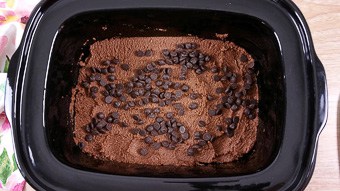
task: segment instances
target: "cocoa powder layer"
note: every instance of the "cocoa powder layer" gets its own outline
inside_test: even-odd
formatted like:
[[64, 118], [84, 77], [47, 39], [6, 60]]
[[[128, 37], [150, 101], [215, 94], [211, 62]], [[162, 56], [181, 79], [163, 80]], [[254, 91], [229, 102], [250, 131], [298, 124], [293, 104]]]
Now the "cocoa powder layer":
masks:
[[[189, 166], [201, 163], [210, 163], [214, 162], [221, 163], [230, 162], [236, 160], [251, 150], [256, 140], [258, 117], [250, 119], [245, 113], [246, 106], [240, 105], [238, 109], [234, 111], [229, 108], [223, 108], [222, 115], [210, 116], [207, 111], [213, 109], [222, 101], [223, 94], [216, 93], [217, 88], [227, 88], [231, 82], [217, 81], [213, 80], [215, 75], [223, 75], [222, 67], [227, 66], [229, 72], [237, 74], [236, 82], [238, 87], [233, 92], [241, 92], [245, 86], [244, 77], [254, 63], [253, 58], [243, 49], [230, 42], [224, 42], [220, 40], [211, 40], [194, 37], [135, 37], [133, 38], [116, 38], [95, 42], [90, 48], [90, 55], [85, 62], [80, 63], [81, 67], [77, 85], [72, 91], [72, 100], [70, 108], [71, 114], [74, 114], [74, 140], [76, 144], [81, 145], [83, 152], [97, 159], [105, 161], [112, 161], [137, 164], [159, 165]], [[162, 50], [175, 50], [179, 43], [197, 43], [199, 52], [210, 56], [211, 60], [206, 63], [207, 71], [197, 75], [194, 70], [188, 70], [186, 80], [179, 80], [181, 69], [179, 64], [167, 65], [157, 65], [157, 68], [172, 68], [171, 81], [189, 85], [189, 90], [182, 95], [180, 99], [174, 101], [169, 105], [161, 107], [156, 103], [149, 103], [144, 106], [136, 106], [125, 110], [121, 107], [116, 109], [112, 104], [105, 103], [105, 97], [101, 92], [106, 89], [96, 81], [88, 82], [92, 72], [92, 67], [99, 68], [105, 68], [102, 63], [106, 60], [118, 59], [120, 64], [114, 65], [115, 71], [111, 74], [115, 76], [114, 84], [124, 84], [130, 82], [135, 75], [136, 69], [144, 68], [150, 63], [163, 59]], [[145, 108], [160, 108], [160, 113], [156, 116], [166, 118], [165, 114], [172, 111], [177, 121], [182, 123], [189, 135], [188, 139], [175, 145], [174, 149], [162, 147], [155, 149], [144, 141], [145, 137], [139, 134], [135, 135], [130, 131], [135, 128], [144, 129], [150, 124], [155, 123], [155, 118], [149, 118], [144, 114]], [[107, 116], [114, 112], [120, 112], [119, 122], [127, 123], [127, 128], [117, 124], [112, 124], [112, 129], [103, 134], [93, 135], [91, 141], [84, 140], [87, 133], [85, 128], [100, 111]], [[199, 142], [194, 137], [195, 132], [208, 133], [215, 138], [206, 142], [205, 146], [198, 148], [193, 156], [188, 155], [188, 149]], [[258, 90], [255, 73], [253, 84], [241, 100], [258, 100]], [[239, 118], [236, 129], [232, 131], [233, 136], [229, 136], [223, 131], [227, 128], [226, 118], [232, 118], [236, 116]], [[159, 143], [170, 139], [165, 135], [151, 136], [152, 140]], [[152, 54], [148, 56], [136, 56], [137, 50], [151, 50]], [[181, 103], [184, 107], [184, 115], [179, 115], [178, 110], [173, 106], [177, 103]], [[90, 95], [90, 87], [98, 87], [99, 91], [94, 99]], [[144, 122], [141, 126], [133, 119], [132, 115], [138, 115]], [[134, 101], [138, 102], [139, 98], [133, 98], [126, 94], [127, 101]], [[192, 110], [188, 107], [193, 102], [198, 104], [197, 109]], [[149, 152], [144, 156], [139, 152], [143, 147]], [[210, 72], [213, 67], [219, 67], [219, 73]], [[85, 81], [89, 83], [89, 88], [84, 88], [81, 84]], [[123, 70], [121, 64], [128, 64], [129, 70]], [[203, 127], [198, 126], [199, 121], [203, 121], [207, 124]], [[191, 93], [197, 93], [197, 99], [190, 98]], [[173, 93], [177, 90], [170, 88], [164, 92]], [[211, 101], [207, 100], [208, 94], [216, 98]], [[101, 74], [102, 78], [107, 79], [107, 75]], [[253, 115], [258, 115], [255, 107]], [[156, 87], [153, 81], [152, 88]], [[113, 102], [119, 99], [113, 98]]]

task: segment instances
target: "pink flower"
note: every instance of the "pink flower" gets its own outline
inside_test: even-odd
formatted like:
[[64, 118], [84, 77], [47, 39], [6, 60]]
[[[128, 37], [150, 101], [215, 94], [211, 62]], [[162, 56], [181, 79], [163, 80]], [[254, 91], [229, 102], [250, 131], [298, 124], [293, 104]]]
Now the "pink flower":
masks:
[[23, 191], [24, 187], [26, 182], [25, 181], [22, 177], [19, 171], [20, 170], [15, 170], [8, 178], [6, 182], [6, 185], [3, 185], [4, 190], [13, 191]]
[[[0, 131], [1, 132], [7, 131], [6, 130], [11, 128], [10, 124], [6, 116], [4, 122], [1, 126]], [[2, 116], [1, 117], [2, 119]]]

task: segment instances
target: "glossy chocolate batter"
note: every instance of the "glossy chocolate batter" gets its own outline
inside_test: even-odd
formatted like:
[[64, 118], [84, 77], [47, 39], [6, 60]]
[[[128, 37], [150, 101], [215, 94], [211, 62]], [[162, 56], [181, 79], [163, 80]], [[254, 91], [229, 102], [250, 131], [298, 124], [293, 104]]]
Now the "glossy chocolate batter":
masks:
[[[257, 110], [258, 90], [253, 58], [243, 49], [230, 42], [224, 42], [220, 40], [209, 40], [196, 37], [135, 37], [133, 38], [116, 38], [95, 42], [90, 48], [90, 55], [85, 62], [80, 63], [81, 67], [77, 86], [73, 89], [70, 110], [74, 117], [74, 140], [84, 153], [104, 161], [112, 161], [135, 164], [189, 166], [204, 163], [222, 163], [234, 161], [250, 151], [255, 143], [258, 125]], [[187, 65], [189, 61], [195, 64]]]

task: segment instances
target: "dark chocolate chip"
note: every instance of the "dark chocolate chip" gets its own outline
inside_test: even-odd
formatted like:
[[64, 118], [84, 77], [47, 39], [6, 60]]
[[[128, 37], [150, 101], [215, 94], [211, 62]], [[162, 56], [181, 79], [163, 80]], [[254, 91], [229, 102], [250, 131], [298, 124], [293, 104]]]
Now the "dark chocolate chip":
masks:
[[170, 144], [169, 141], [162, 141], [161, 144], [163, 147], [168, 148]]
[[142, 50], [138, 50], [134, 52], [137, 57], [143, 57], [145, 55], [143, 51]]
[[186, 128], [184, 126], [180, 126], [179, 131], [181, 134], [185, 133], [186, 132]]
[[218, 73], [219, 71], [218, 67], [212, 67], [211, 70], [212, 73]]
[[174, 112], [167, 112], [166, 114], [166, 118], [171, 119], [172, 119], [174, 114], [172, 113]]
[[210, 141], [212, 137], [212, 136], [209, 132], [205, 132], [207, 133], [204, 133], [202, 137], [204, 139], [202, 140], [209, 141]]
[[183, 92], [187, 92], [189, 90], [189, 86], [185, 84], [184, 84], [181, 89]]
[[105, 118], [105, 114], [103, 112], [99, 112], [98, 114], [97, 112], [97, 118], [100, 119], [104, 119]]
[[157, 142], [153, 142], [155, 143], [151, 143], [153, 144], [150, 146], [156, 150], [160, 149], [161, 145], [161, 144]]
[[206, 126], [206, 122], [201, 120], [198, 122], [199, 127], [205, 127]]
[[184, 140], [188, 140], [189, 138], [189, 133], [187, 132], [185, 132], [181, 134], [182, 139]]
[[102, 62], [103, 63], [101, 64], [106, 66], [111, 64], [111, 61], [110, 60], [106, 60]]
[[112, 123], [114, 119], [111, 117], [109, 117], [105, 120], [109, 123]]
[[149, 152], [147, 148], [142, 148], [140, 149], [139, 150], [139, 154], [143, 156], [146, 156]]
[[207, 95], [207, 100], [210, 101], [214, 100], [214, 97], [211, 95]]
[[154, 130], [154, 129], [153, 125], [148, 125], [146, 128], [147, 131], [150, 132], [153, 130]]
[[119, 117], [119, 113], [117, 112], [112, 112], [111, 115], [114, 119], [118, 119]]
[[216, 88], [215, 92], [218, 94], [220, 94], [224, 92], [224, 88], [220, 87]]
[[140, 129], [139, 134], [141, 136], [146, 136], [147, 134], [146, 130], [142, 129]]
[[190, 156], [194, 156], [196, 154], [197, 150], [197, 149], [190, 147], [187, 149], [187, 155]]
[[87, 134], [85, 137], [85, 139], [87, 142], [91, 142], [93, 140], [93, 136], [91, 134]]
[[221, 77], [218, 75], [214, 75], [213, 78], [214, 81], [217, 82], [221, 80]]
[[115, 71], [115, 67], [111, 66], [109, 66], [107, 70], [108, 70], [109, 73], [114, 73]]
[[106, 126], [107, 122], [103, 120], [100, 121], [100, 122], [96, 124], [96, 128], [104, 128], [102, 127]]
[[233, 111], [237, 111], [239, 108], [235, 103], [233, 106], [232, 104], [231, 110]]
[[120, 66], [122, 70], [126, 71], [129, 70], [130, 66], [127, 64], [121, 64], [121, 66]]
[[199, 146], [203, 147], [203, 146], [207, 145], [207, 142], [204, 140], [199, 140], [198, 143]]
[[233, 123], [229, 125], [228, 128], [232, 130], [235, 130], [237, 126], [235, 123]]
[[236, 116], [234, 117], [233, 118], [233, 123], [238, 123], [239, 122], [239, 118], [240, 117]]
[[112, 82], [113, 81], [116, 79], [114, 75], [108, 75], [107, 79]]
[[82, 86], [85, 88], [87, 88], [91, 85], [87, 82], [82, 82]]
[[78, 145], [79, 149], [81, 149], [81, 150], [85, 147], [85, 143], [81, 142], [79, 142]]
[[119, 125], [124, 128], [128, 127], [128, 124], [125, 122], [120, 122]]
[[192, 93], [189, 95], [190, 99], [195, 100], [199, 97], [197, 93]]
[[144, 54], [144, 55], [148, 57], [152, 55], [152, 50], [146, 50]]
[[243, 54], [242, 54], [240, 58], [240, 61], [243, 62], [247, 62], [248, 60], [247, 56]]
[[199, 105], [197, 104], [199, 103], [193, 102], [189, 104], [189, 109], [193, 110], [198, 108]]
[[149, 144], [153, 143], [153, 141], [152, 137], [148, 136], [144, 138], [144, 142], [147, 144]]
[[140, 130], [141, 129], [135, 128], [134, 128], [130, 130], [130, 133], [134, 135], [135, 135], [139, 134]]
[[121, 102], [119, 101], [115, 101], [114, 103], [113, 101], [113, 106], [117, 108], [121, 106]]
[[97, 93], [99, 89], [97, 88], [99, 87], [94, 86], [90, 88], [90, 92]]
[[215, 116], [216, 114], [216, 110], [212, 109], [209, 109], [208, 112], [209, 116]]

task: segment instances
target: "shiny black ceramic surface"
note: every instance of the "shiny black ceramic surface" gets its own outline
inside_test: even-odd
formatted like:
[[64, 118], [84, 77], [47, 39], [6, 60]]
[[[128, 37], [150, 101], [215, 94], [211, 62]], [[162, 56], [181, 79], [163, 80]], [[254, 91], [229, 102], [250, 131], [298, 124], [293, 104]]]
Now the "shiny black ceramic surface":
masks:
[[[309, 183], [315, 165], [317, 142], [320, 133], [326, 122], [327, 114], [327, 94], [326, 79], [323, 67], [315, 53], [309, 30], [302, 15], [295, 5], [289, 1], [253, 0], [215, 0], [211, 1], [199, 0], [142, 0], [138, 1], [126, 0], [100, 0], [96, 1], [86, 0], [47, 0], [40, 3], [34, 11], [27, 26], [20, 46], [11, 61], [6, 90], [6, 112], [12, 125], [17, 159], [21, 171], [28, 182], [37, 190], [180, 190], [301, 190]], [[171, 171], [172, 176], [153, 173], [151, 169], [145, 169], [133, 175], [125, 175], [121, 172], [111, 174], [89, 169], [80, 168], [64, 159], [58, 146], [63, 144], [55, 134], [58, 130], [48, 117], [50, 106], [54, 104], [55, 98], [59, 91], [52, 89], [66, 79], [72, 79], [72, 70], [82, 42], [94, 36], [99, 40], [115, 36], [150, 36], [192, 34], [207, 38], [213, 38], [213, 32], [228, 33], [230, 40], [245, 48], [257, 61], [260, 72], [259, 82], [261, 95], [260, 106], [260, 118], [263, 122], [263, 130], [269, 133], [259, 135], [272, 137], [268, 152], [258, 151], [244, 163], [238, 163], [231, 167], [227, 166], [217, 167], [208, 174], [200, 175], [195, 171], [185, 174], [175, 171]], [[145, 32], [117, 26], [109, 33], [98, 32], [94, 27], [102, 24], [119, 23], [120, 19], [127, 24], [146, 23], [153, 27], [160, 26], [169, 28], [169, 33]], [[181, 19], [178, 15], [187, 15], [179, 22], [172, 22], [170, 18]], [[66, 67], [58, 68], [58, 62], [62, 62]], [[257, 145], [258, 150], [265, 147]], [[259, 155], [265, 160], [259, 160]], [[66, 95], [68, 86], [64, 90]], [[65, 38], [71, 39], [64, 42]], [[194, 19], [191, 23], [190, 18]]]

